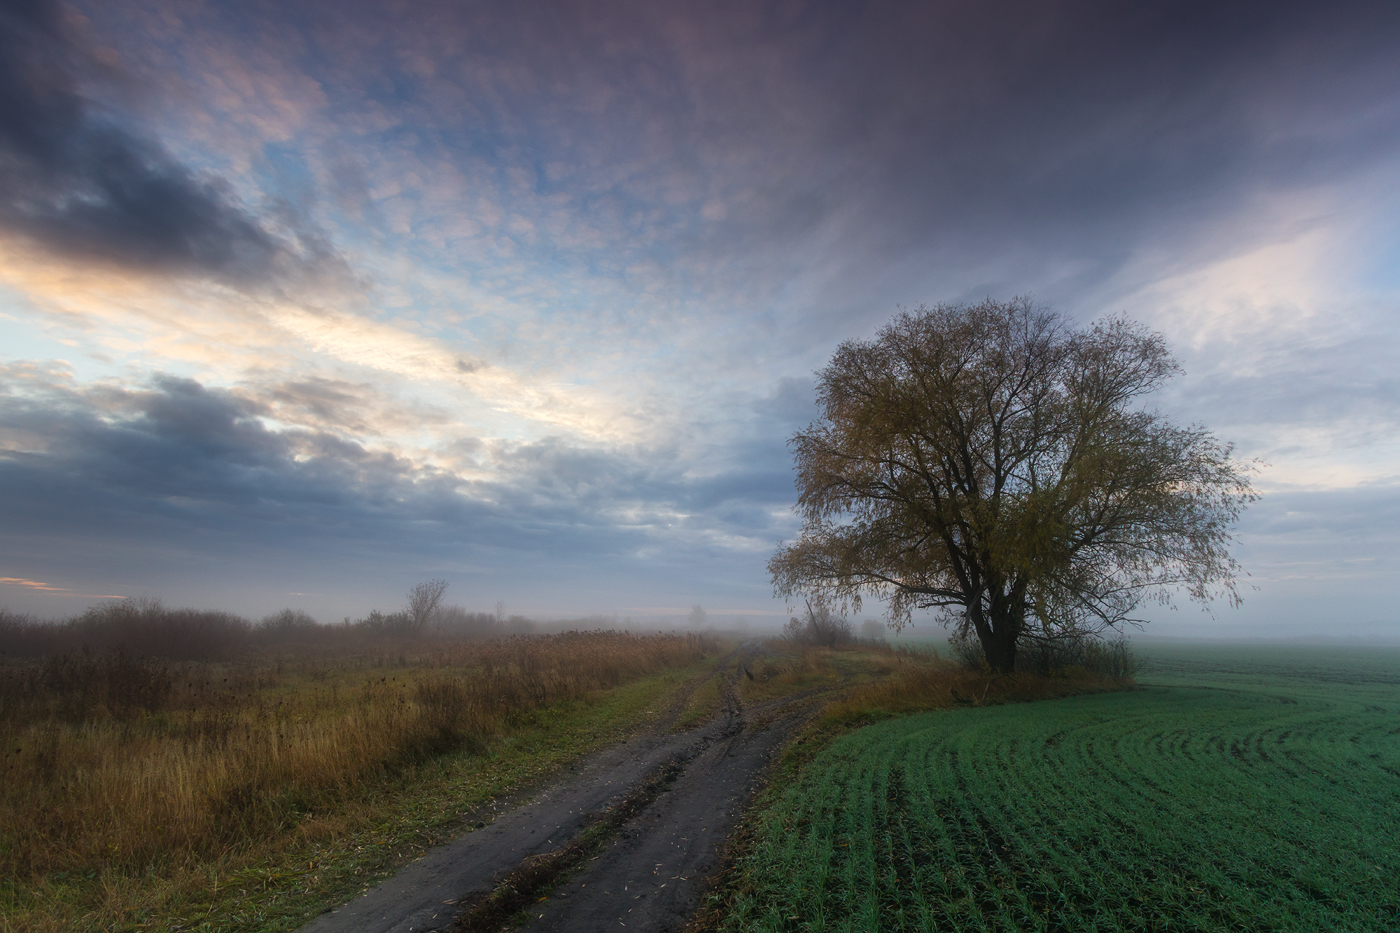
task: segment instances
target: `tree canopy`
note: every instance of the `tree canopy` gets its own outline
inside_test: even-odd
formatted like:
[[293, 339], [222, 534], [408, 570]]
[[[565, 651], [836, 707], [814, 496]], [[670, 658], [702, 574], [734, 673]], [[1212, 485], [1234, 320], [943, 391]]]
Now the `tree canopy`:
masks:
[[921, 308], [900, 314], [871, 341], [845, 341], [818, 376], [819, 420], [792, 438], [803, 528], [797, 540], [781, 545], [768, 564], [778, 594], [858, 606], [863, 596], [885, 598], [894, 625], [907, 624], [914, 609], [939, 608], [966, 633], [975, 633], [994, 669], [1012, 671], [1019, 642], [1097, 633], [1130, 621], [1145, 598], [1169, 604], [1178, 592], [1203, 603], [1220, 596], [1238, 604], [1238, 565], [1229, 553], [1232, 526], [1254, 496], [1250, 465], [1233, 459], [1233, 450], [1200, 425], [1180, 427], [1141, 402], [1180, 370], [1161, 336], [1120, 316], [1077, 330], [1062, 314], [1020, 299]]

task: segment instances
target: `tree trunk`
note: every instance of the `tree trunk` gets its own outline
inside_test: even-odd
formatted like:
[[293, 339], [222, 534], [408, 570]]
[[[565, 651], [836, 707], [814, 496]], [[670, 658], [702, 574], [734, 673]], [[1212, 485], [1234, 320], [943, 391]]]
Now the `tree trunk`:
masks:
[[1020, 629], [1019, 619], [1012, 618], [1012, 614], [1006, 610], [1004, 605], [995, 601], [985, 613], [980, 605], [974, 604], [969, 608], [969, 615], [982, 647], [987, 663], [994, 672], [1001, 674], [1014, 672], [1017, 643]]
[[1007, 607], [1004, 600], [994, 600], [985, 615], [981, 611], [974, 613], [974, 625], [982, 645], [986, 661], [993, 671], [999, 674], [1014, 673], [1017, 644], [1021, 627], [1020, 618]]
[[1015, 666], [1017, 639], [1009, 626], [1000, 626], [995, 629], [989, 628], [986, 635], [981, 640], [987, 661], [992, 670], [997, 673], [1013, 673]]

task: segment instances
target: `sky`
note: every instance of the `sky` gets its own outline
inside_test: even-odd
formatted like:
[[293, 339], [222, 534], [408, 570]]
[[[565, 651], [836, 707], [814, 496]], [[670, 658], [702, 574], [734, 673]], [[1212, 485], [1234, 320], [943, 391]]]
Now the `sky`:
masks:
[[413, 583], [441, 577], [450, 603], [531, 615], [679, 619], [698, 603], [715, 619], [783, 620], [764, 565], [798, 530], [788, 437], [814, 419], [813, 378], [843, 339], [869, 339], [903, 307], [1030, 295], [1083, 325], [1121, 313], [1165, 335], [1184, 372], [1152, 401], [1181, 423], [1201, 423], [1263, 465], [1233, 550], [1246, 570], [1243, 608], [1153, 610], [1153, 634], [1186, 637], [1400, 640], [1393, 590], [1400, 562], [1400, 6], [1391, 3], [823, 2], [220, 2], [0, 0], [0, 384], [0, 607], [61, 618], [104, 598], [141, 596], [258, 616], [292, 605], [327, 621], [400, 606]]

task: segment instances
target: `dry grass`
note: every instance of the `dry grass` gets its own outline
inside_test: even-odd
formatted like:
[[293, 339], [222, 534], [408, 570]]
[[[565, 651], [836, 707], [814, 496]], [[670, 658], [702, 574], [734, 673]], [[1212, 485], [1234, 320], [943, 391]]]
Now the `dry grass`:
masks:
[[937, 652], [895, 648], [883, 643], [852, 644], [834, 649], [794, 644], [791, 640], [769, 641], [769, 653], [750, 664], [752, 679], [740, 678], [745, 699], [756, 702], [802, 693], [835, 694], [808, 726], [802, 729], [784, 751], [785, 768], [797, 768], [837, 736], [857, 727], [892, 717], [937, 709], [983, 706], [1127, 689], [1133, 686], [1131, 678], [1106, 676], [1075, 666], [1056, 669], [1047, 674], [1020, 672], [1013, 675], [996, 675], [942, 658]]
[[710, 720], [721, 708], [723, 701], [720, 685], [721, 673], [714, 673], [698, 686], [692, 694], [685, 708], [675, 721], [674, 728], [680, 730], [694, 728]]
[[1078, 667], [1061, 668], [1048, 674], [1022, 673], [999, 675], [969, 669], [940, 658], [936, 652], [928, 654], [891, 651], [889, 660], [894, 669], [890, 677], [856, 687], [824, 709], [821, 719], [824, 724], [852, 724], [929, 710], [1019, 702], [1122, 689], [1132, 686], [1131, 679], [1103, 677]]
[[392, 656], [289, 661], [267, 657], [219, 664], [140, 660], [119, 654], [0, 663], [0, 875], [11, 882], [2, 899], [27, 914], [54, 884], [78, 876], [103, 886], [142, 876], [158, 887], [166, 879], [216, 866], [224, 872], [239, 866], [241, 854], [259, 856], [335, 831], [336, 819], [404, 771], [445, 752], [486, 752], [548, 709], [651, 674], [692, 664], [712, 648], [696, 636], [645, 637], [597, 632], [436, 646], [415, 657], [411, 646]]
[[761, 702], [821, 687], [838, 685], [842, 680], [842, 672], [832, 660], [852, 653], [847, 651], [799, 645], [781, 641], [769, 642], [770, 652], [749, 663], [748, 676], [740, 679], [741, 689], [747, 701]]

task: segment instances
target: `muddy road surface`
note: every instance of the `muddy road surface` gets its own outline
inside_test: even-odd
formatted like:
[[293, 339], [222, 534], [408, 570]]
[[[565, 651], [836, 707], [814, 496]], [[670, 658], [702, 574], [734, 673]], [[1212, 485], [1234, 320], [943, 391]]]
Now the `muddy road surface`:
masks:
[[737, 685], [749, 662], [764, 650], [752, 641], [718, 662], [722, 710], [710, 722], [685, 733], [669, 731], [691, 695], [684, 691], [657, 725], [645, 733], [585, 759], [544, 790], [500, 812], [453, 841], [436, 848], [357, 899], [310, 922], [302, 933], [439, 933], [511, 929], [587, 933], [603, 930], [672, 931], [683, 929], [698, 909], [707, 878], [719, 868], [722, 847], [761, 781], [773, 757], [814, 703], [811, 694], [801, 694], [746, 708]]

